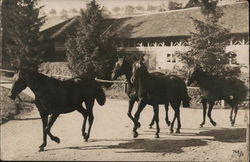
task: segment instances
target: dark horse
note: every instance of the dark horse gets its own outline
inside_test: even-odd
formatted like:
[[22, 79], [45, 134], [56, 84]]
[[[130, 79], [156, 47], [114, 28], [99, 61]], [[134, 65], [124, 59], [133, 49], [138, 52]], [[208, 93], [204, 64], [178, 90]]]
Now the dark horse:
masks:
[[[200, 67], [197, 67], [190, 70], [190, 75], [188, 81], [188, 85], [196, 81], [201, 91], [201, 102], [203, 106], [203, 120], [201, 124], [200, 125], [202, 128], [205, 123], [207, 106], [207, 102], [209, 104], [208, 113], [207, 115], [211, 122], [213, 126], [216, 126], [216, 122], [212, 119], [211, 114], [215, 101], [219, 100], [223, 100], [231, 106], [232, 108], [230, 115], [231, 126], [232, 125], [233, 126], [235, 122], [236, 116], [238, 109], [238, 104], [246, 98], [247, 87], [244, 84], [244, 82], [238, 79], [234, 78], [226, 79], [227, 78], [222, 78], [210, 75], [202, 70]], [[234, 112], [234, 118], [233, 115], [233, 110]]]
[[[134, 119], [131, 113], [132, 113], [132, 111], [135, 101], [138, 101], [138, 97], [136, 93], [134, 85], [131, 83], [132, 69], [132, 65], [136, 58], [132, 57], [133, 56], [129, 57], [124, 56], [124, 57], [119, 58], [115, 65], [115, 66], [112, 73], [112, 80], [116, 80], [119, 76], [125, 75], [126, 79], [128, 83], [128, 87], [126, 92], [129, 98], [129, 106], [127, 115], [133, 122], [134, 120]], [[170, 122], [168, 116], [168, 104], [165, 104], [166, 115], [165, 120], [168, 126], [170, 125]], [[154, 115], [149, 126], [150, 126], [151, 129], [154, 123]], [[156, 72], [154, 73], [151, 74], [158, 75], [164, 75], [163, 73]]]
[[[90, 135], [90, 132], [94, 118], [92, 109], [93, 109], [95, 98], [99, 105], [105, 105], [106, 97], [104, 92], [100, 85], [93, 79], [73, 78], [68, 80], [62, 81], [49, 77], [35, 71], [27, 70], [21, 70], [14, 76], [14, 80], [9, 96], [11, 99], [15, 99], [18, 94], [27, 87], [31, 89], [35, 95], [35, 104], [39, 111], [42, 120], [43, 128], [43, 143], [39, 147], [42, 152], [47, 144], [47, 134], [54, 141], [58, 143], [61, 142], [59, 138], [51, 134], [50, 130], [53, 124], [59, 115], [64, 113], [68, 113], [76, 110], [82, 114], [84, 118], [82, 129], [82, 134], [85, 140], [87, 141]], [[88, 117], [89, 125], [88, 131], [89, 132], [85, 133], [86, 121]], [[82, 104], [83, 102], [85, 102], [86, 110]], [[48, 115], [51, 115], [50, 119], [48, 121]]]
[[176, 130], [176, 134], [180, 132], [181, 125], [180, 118], [180, 110], [181, 100], [183, 103], [183, 107], [189, 107], [190, 98], [187, 93], [187, 89], [185, 84], [185, 89], [183, 89], [183, 85], [176, 77], [169, 75], [155, 75], [148, 72], [147, 68], [144, 63], [140, 60], [133, 64], [131, 82], [135, 85], [135, 90], [138, 96], [138, 108], [135, 114], [134, 119], [134, 127], [133, 131], [134, 133], [134, 137], [138, 136], [137, 130], [138, 126], [138, 121], [140, 117], [140, 114], [145, 106], [148, 104], [153, 106], [154, 112], [154, 117], [156, 124], [156, 136], [158, 139], [160, 130], [159, 125], [159, 104], [166, 104], [170, 103], [175, 112], [175, 115], [172, 121], [170, 128], [171, 133], [173, 132], [173, 128], [176, 117], [178, 122], [178, 126]]

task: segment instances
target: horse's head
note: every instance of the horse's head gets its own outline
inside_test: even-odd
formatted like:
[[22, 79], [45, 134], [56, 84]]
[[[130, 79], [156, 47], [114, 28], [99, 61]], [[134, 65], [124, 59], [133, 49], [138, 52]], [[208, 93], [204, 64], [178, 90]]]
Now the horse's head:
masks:
[[25, 73], [24, 71], [20, 71], [16, 73], [13, 78], [13, 83], [10, 91], [8, 95], [8, 97], [10, 97], [13, 101], [19, 93], [27, 87], [27, 85], [25, 77]]
[[132, 65], [132, 72], [131, 83], [134, 83], [138, 77], [139, 76], [146, 75], [144, 74], [148, 73], [146, 65], [141, 61], [143, 60], [141, 60], [134, 62]]
[[193, 67], [189, 69], [188, 74], [188, 80], [187, 85], [189, 86], [195, 81], [197, 81], [198, 77], [203, 73], [204, 73], [201, 67]]
[[122, 58], [119, 58], [117, 62], [116, 61], [115, 66], [112, 72], [112, 80], [116, 80], [119, 76], [124, 75], [125, 67], [124, 68], [125, 57], [120, 57]]

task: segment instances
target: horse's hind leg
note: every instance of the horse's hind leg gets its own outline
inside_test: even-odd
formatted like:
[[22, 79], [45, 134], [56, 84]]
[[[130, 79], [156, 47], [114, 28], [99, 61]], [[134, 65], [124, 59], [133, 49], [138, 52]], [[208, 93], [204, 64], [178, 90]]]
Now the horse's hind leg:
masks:
[[88, 142], [88, 139], [90, 135], [90, 133], [92, 126], [94, 118], [93, 113], [94, 100], [93, 100], [86, 102], [86, 106], [88, 114], [88, 116], [89, 120], [88, 118], [89, 123], [88, 134], [84, 137], [86, 142], [87, 140]]
[[203, 127], [204, 123], [205, 125], [206, 117], [207, 104], [207, 100], [204, 98], [202, 98], [201, 101], [203, 108], [203, 120], [201, 124], [200, 123], [200, 127]]
[[50, 131], [52, 126], [56, 120], [59, 115], [60, 114], [52, 114], [52, 115], [49, 120], [47, 127], [45, 129], [46, 133], [50, 136], [51, 140], [55, 141], [56, 143], [60, 143], [60, 139], [57, 137], [53, 135], [52, 135]]
[[168, 112], [169, 108], [169, 104], [168, 103], [164, 105], [165, 109], [166, 117], [165, 115], [165, 120], [167, 125], [170, 126], [171, 122], [169, 121]]
[[216, 127], [216, 122], [212, 119], [211, 114], [214, 104], [214, 101], [212, 101], [210, 102], [209, 103], [208, 116], [210, 120], [210, 121], [214, 127], [215, 125]]
[[83, 121], [82, 130], [82, 135], [84, 138], [85, 140], [85, 136], [88, 134], [85, 133], [86, 123], [88, 115], [84, 107], [81, 106], [81, 107], [76, 110], [81, 113], [84, 119]]
[[175, 112], [175, 114], [172, 122], [171, 125], [170, 130], [172, 134], [173, 132], [174, 123], [176, 119], [177, 118], [178, 125], [176, 131], [176, 133], [180, 133], [181, 124], [180, 119], [180, 106], [181, 100], [178, 104], [178, 102], [174, 103], [171, 103], [171, 105]]
[[173, 132], [174, 123], [177, 117], [176, 113], [175, 112], [173, 119], [171, 123], [170, 129], [170, 133], [174, 133]]
[[149, 125], [150, 130], [154, 124], [155, 120], [155, 116], [154, 113], [151, 121]]
[[176, 115], [178, 124], [176, 131], [176, 133], [180, 133], [181, 126], [180, 115], [180, 105], [181, 101], [180, 100], [179, 104], [176, 105], [175, 110]]

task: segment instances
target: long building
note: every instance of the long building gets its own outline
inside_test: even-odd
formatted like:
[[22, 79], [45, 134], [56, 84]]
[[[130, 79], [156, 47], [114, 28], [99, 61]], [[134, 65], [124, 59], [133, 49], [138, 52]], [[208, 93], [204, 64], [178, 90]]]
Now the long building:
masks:
[[[198, 7], [192, 7], [194, 8], [181, 9], [146, 15], [137, 16], [115, 19], [106, 19], [103, 25], [103, 36], [112, 36], [117, 41], [117, 52], [122, 51], [126, 53], [138, 53], [138, 52], [146, 54], [148, 59], [150, 69], [158, 70], [159, 69], [171, 69], [180, 62], [175, 55], [175, 51], [186, 51], [189, 47], [188, 37], [190, 39], [190, 32], [194, 31], [194, 25], [190, 17], [197, 19], [202, 20], [203, 18]], [[224, 14], [219, 23], [224, 27], [230, 30], [230, 37], [226, 51], [231, 51], [237, 54], [236, 58], [231, 61], [230, 64], [241, 64], [246, 65], [249, 69], [249, 6], [248, 2], [237, 2], [239, 3], [228, 4], [219, 6], [223, 9]], [[74, 33], [77, 22], [77, 16], [71, 19], [56, 25], [43, 31], [44, 35], [50, 39], [53, 51], [51, 54], [53, 59], [57, 61], [63, 61], [65, 58], [66, 49], [64, 44], [68, 34]]]

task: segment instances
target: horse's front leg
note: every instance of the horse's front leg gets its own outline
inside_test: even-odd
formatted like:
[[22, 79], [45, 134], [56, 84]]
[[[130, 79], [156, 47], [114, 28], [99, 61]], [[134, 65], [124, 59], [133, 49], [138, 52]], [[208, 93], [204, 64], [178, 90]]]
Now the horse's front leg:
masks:
[[236, 118], [236, 117], [238, 110], [238, 105], [235, 105], [234, 108], [234, 117], [232, 121], [231, 120], [231, 125], [234, 126]]
[[87, 136], [87, 133], [85, 133], [86, 123], [88, 115], [87, 111], [86, 110], [83, 106], [81, 106], [76, 110], [82, 114], [84, 121], [83, 119], [82, 131], [82, 135], [85, 140], [85, 136]]
[[140, 114], [145, 106], [146, 106], [146, 103], [142, 102], [144, 101], [139, 101], [138, 104], [138, 108], [134, 116], [134, 126], [133, 130], [134, 134], [134, 138], [138, 137], [138, 134], [137, 129], [138, 129], [140, 125], [138, 121], [139, 121], [140, 115]]
[[86, 142], [87, 140], [88, 142], [88, 138], [89, 139], [92, 126], [94, 120], [93, 109], [94, 104], [94, 100], [92, 100], [87, 102], [86, 103], [87, 112], [88, 116], [89, 126], [87, 135], [84, 136]]
[[216, 122], [212, 119], [211, 114], [213, 107], [215, 102], [214, 101], [210, 101], [209, 104], [208, 114], [207, 114], [209, 118], [212, 125], [215, 126], [216, 126]]
[[229, 116], [230, 120], [230, 121], [232, 125], [233, 118], [233, 114], [234, 106], [231, 106], [230, 118]]
[[154, 137], [159, 138], [159, 134], [160, 130], [159, 125], [159, 108], [158, 104], [156, 104], [153, 106], [154, 110], [154, 117], [156, 124], [156, 135], [155, 133], [156, 136]]
[[[128, 111], [127, 114], [130, 119], [134, 122], [134, 117], [132, 115], [132, 111], [135, 101], [135, 99], [130, 98], [129, 103]], [[140, 123], [138, 123], [138, 124], [140, 128]]]
[[50, 131], [52, 126], [56, 120], [58, 118], [59, 114], [52, 114], [52, 115], [49, 120], [48, 124], [45, 129], [46, 133], [50, 136], [51, 140], [55, 141], [56, 143], [60, 143], [60, 139], [57, 137], [53, 135], [52, 134]]
[[42, 112], [40, 112], [41, 120], [42, 118], [43, 133], [43, 143], [38, 147], [40, 148], [39, 151], [44, 151], [44, 147], [46, 147], [47, 143], [47, 134], [45, 129], [47, 125], [48, 121], [48, 115]]

